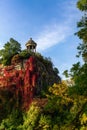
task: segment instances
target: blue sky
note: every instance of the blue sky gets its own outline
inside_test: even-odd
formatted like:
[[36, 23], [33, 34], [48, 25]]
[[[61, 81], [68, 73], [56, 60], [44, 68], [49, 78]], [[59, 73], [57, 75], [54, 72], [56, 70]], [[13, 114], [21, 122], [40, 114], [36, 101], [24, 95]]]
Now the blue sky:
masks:
[[44, 57], [49, 57], [52, 59], [54, 66], [58, 68], [60, 73], [60, 76], [63, 78], [62, 74], [64, 70], [68, 69], [75, 63], [79, 60], [82, 61], [82, 60], [75, 57], [77, 53], [77, 49], [75, 48], [79, 45], [77, 44], [81, 41], [73, 34], [77, 32], [77, 28], [76, 23], [80, 20], [81, 16], [81, 12], [76, 8], [76, 4], [77, 0], [0, 0], [0, 50], [3, 46], [11, 37], [21, 43], [22, 49], [25, 49], [25, 44], [32, 36], [32, 38], [36, 43], [37, 41], [37, 51], [41, 53]]

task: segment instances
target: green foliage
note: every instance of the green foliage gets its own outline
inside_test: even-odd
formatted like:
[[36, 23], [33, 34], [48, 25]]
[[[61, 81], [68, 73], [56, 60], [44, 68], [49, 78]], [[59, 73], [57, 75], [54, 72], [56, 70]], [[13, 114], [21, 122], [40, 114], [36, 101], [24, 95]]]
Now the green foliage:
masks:
[[80, 56], [81, 55], [82, 56], [84, 61], [87, 62], [87, 0], [78, 0], [77, 5], [78, 9], [84, 12], [84, 14], [81, 19], [77, 24], [77, 26], [79, 29], [79, 31], [75, 34], [82, 40], [82, 44], [81, 42], [77, 48], [78, 50], [78, 55], [76, 56]]
[[[63, 82], [60, 84], [55, 84], [51, 87], [49, 88], [50, 94], [48, 95], [48, 99], [49, 99], [47, 104], [44, 109], [45, 113], [46, 113], [50, 114], [53, 120], [52, 122], [53, 126], [52, 129], [56, 129], [54, 128], [57, 127], [57, 130], [68, 130], [73, 129], [71, 130], [79, 129], [77, 130], [84, 128], [86, 129], [87, 126], [86, 125], [87, 117], [86, 119], [87, 107], [87, 97], [83, 95], [83, 96], [78, 94], [74, 92], [74, 93], [71, 94], [73, 95], [69, 95], [70, 93], [69, 94], [69, 89], [65, 83]], [[71, 88], [74, 89], [74, 87]], [[85, 117], [84, 115], [85, 112]]]
[[[75, 34], [82, 40], [82, 42], [77, 48], [79, 51], [78, 56], [82, 56], [85, 62], [82, 66], [79, 62], [75, 64], [74, 63], [69, 73], [66, 69], [66, 71], [64, 73], [66, 77], [69, 76], [70, 76], [70, 77], [74, 82], [73, 86], [68, 88], [68, 94], [69, 98], [73, 100], [73, 103], [70, 109], [69, 108], [69, 113], [67, 113], [67, 116], [71, 118], [66, 118], [65, 121], [66, 121], [65, 125], [61, 128], [61, 130], [64, 129], [71, 130], [69, 129], [76, 130], [86, 130], [87, 128], [87, 11], [86, 13], [87, 9], [87, 0], [78, 0], [77, 5], [77, 6], [80, 10], [84, 12], [84, 15], [80, 21], [80, 22], [77, 23], [77, 27], [81, 29]], [[70, 120], [67, 120], [68, 119]], [[70, 122], [67, 122], [68, 121]]]
[[55, 67], [54, 68], [54, 72], [57, 76], [59, 74], [59, 70]]
[[87, 10], [87, 0], [78, 0], [77, 4], [77, 8], [78, 8], [82, 11]]
[[12, 38], [10, 38], [10, 41], [6, 43], [3, 47], [4, 48], [0, 50], [0, 55], [2, 59], [2, 63], [5, 65], [9, 65], [11, 63], [11, 59], [14, 55], [19, 53], [21, 51], [21, 47], [20, 43], [19, 43], [15, 40]]
[[2, 91], [0, 88], [0, 104], [1, 108], [0, 113], [0, 123], [2, 119], [7, 117], [8, 114], [10, 114], [13, 108], [15, 101], [16, 101], [13, 93], [12, 93], [6, 89], [2, 89]]
[[18, 130], [20, 124], [21, 125], [23, 121], [23, 120], [22, 116], [23, 118], [22, 113], [19, 109], [14, 109], [16, 110], [13, 110], [11, 114], [5, 119], [3, 119], [0, 125], [0, 130], [4, 130], [2, 129], [9, 130]]
[[37, 127], [38, 123], [37, 125], [39, 118], [41, 112], [40, 107], [36, 106], [36, 103], [33, 103], [30, 107], [29, 112], [28, 110], [25, 116], [24, 114], [24, 121], [23, 126], [20, 127], [24, 130], [32, 130]]
[[32, 54], [33, 53], [31, 53], [26, 50], [22, 50], [19, 55], [22, 59], [26, 59], [30, 57]]
[[72, 78], [74, 82], [74, 86], [71, 88], [69, 88], [70, 94], [74, 93], [73, 94], [75, 93], [79, 95], [85, 95], [86, 97], [87, 93], [87, 64], [86, 63], [81, 66], [79, 62], [75, 64], [74, 64], [72, 68], [71, 69], [69, 74], [71, 78]]
[[11, 86], [11, 88], [4, 88], [4, 87], [0, 89], [0, 124], [3, 119], [8, 117], [9, 115], [14, 113], [14, 111], [12, 110], [16, 109], [20, 109], [21, 112], [21, 97], [19, 92], [16, 96], [16, 90], [15, 92], [14, 87]]
[[59, 84], [54, 84], [53, 86], [49, 88], [50, 94], [49, 96], [48, 94], [48, 103], [45, 107], [45, 109], [44, 107], [45, 112], [49, 113], [52, 117], [53, 121], [52, 122], [54, 128], [55, 128], [54, 126], [58, 127], [59, 130], [61, 127], [62, 126], [65, 124], [69, 124], [72, 120], [73, 119], [71, 114], [70, 111], [71, 108], [73, 104], [73, 100], [69, 98], [67, 91], [68, 88], [67, 87], [65, 83], [63, 82]]
[[46, 68], [50, 68], [48, 67], [52, 68], [53, 66], [53, 64], [50, 57], [46, 58], [48, 57], [44, 57], [39, 53], [37, 53], [35, 54], [38, 59], [44, 64]]
[[67, 79], [69, 77], [68, 72], [68, 70], [65, 70], [63, 73], [63, 74]]
[[52, 119], [50, 115], [47, 115], [41, 114], [39, 122], [39, 128], [37, 129], [41, 130], [39, 129], [44, 130], [51, 130], [52, 126]]

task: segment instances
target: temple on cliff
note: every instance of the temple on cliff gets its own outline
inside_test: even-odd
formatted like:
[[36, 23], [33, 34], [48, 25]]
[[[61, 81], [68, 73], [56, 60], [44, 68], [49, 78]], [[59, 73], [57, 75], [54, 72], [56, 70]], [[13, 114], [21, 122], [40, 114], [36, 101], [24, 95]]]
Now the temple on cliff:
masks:
[[32, 38], [30, 38], [30, 40], [25, 44], [28, 51], [35, 52], [36, 52], [36, 49], [37, 43], [32, 40]]
[[[13, 57], [15, 57], [14, 64], [13, 64], [9, 66], [1, 66], [0, 71], [0, 88], [3, 89], [1, 88], [7, 89], [5, 90], [11, 93], [16, 96], [16, 97], [19, 101], [19, 94], [20, 96], [20, 101], [23, 107], [23, 109], [27, 109], [28, 108], [30, 103], [31, 103], [36, 92], [36, 88], [38, 76], [38, 74], [39, 76], [37, 67], [36, 63], [36, 59], [35, 56], [32, 55], [27, 58], [26, 60], [24, 59], [20, 59], [18, 54]], [[32, 39], [31, 37], [30, 39], [26, 44], [27, 49], [29, 52], [33, 52], [35, 53], [36, 51], [36, 47], [37, 45]]]
[[[18, 99], [19, 101], [19, 94], [20, 96], [20, 100], [22, 105], [23, 103], [23, 108], [26, 109], [32, 101], [35, 96], [40, 96], [41, 92], [48, 86], [50, 86], [54, 83], [57, 83], [61, 81], [60, 77], [55, 72], [53, 68], [52, 63], [48, 60], [44, 59], [41, 55], [37, 55], [36, 52], [37, 43], [32, 40], [32, 38], [30, 38], [30, 40], [25, 44], [26, 46], [26, 50], [22, 50], [25, 52], [22, 54], [25, 54], [24, 57], [20, 57], [20, 55], [18, 54], [14, 55], [11, 60], [11, 64], [10, 66], [6, 66], [0, 65], [0, 89], [4, 89], [9, 92], [14, 96], [15, 95]], [[25, 58], [26, 54], [30, 54], [29, 55]], [[30, 53], [27, 53], [28, 52]]]
[[[0, 87], [5, 86], [6, 79], [3, 83], [2, 80], [3, 79], [4, 81], [4, 76], [7, 76], [13, 74], [14, 71], [16, 70], [20, 70], [24, 69], [25, 71], [26, 67], [26, 63], [28, 59], [29, 58], [25, 59], [20, 60], [19, 58], [19, 55], [18, 54], [14, 56], [16, 60], [14, 61], [14, 65], [13, 63], [9, 66], [4, 66], [2, 63], [0, 66]], [[36, 42], [32, 40], [32, 38], [30, 38], [30, 40], [25, 44], [26, 48], [27, 51], [30, 52], [36, 53], [37, 42], [36, 44]]]

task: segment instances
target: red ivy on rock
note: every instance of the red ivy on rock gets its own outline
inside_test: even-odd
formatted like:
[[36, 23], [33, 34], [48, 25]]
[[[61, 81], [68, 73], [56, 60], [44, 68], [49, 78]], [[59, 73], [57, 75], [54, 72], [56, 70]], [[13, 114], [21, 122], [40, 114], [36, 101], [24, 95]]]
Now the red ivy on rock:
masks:
[[[3, 87], [10, 89], [15, 90], [14, 93], [16, 94], [16, 98], [18, 98], [19, 94], [21, 97], [22, 107], [25, 109], [27, 109], [32, 101], [35, 93], [37, 80], [38, 78], [38, 73], [36, 64], [36, 60], [35, 57], [31, 56], [27, 61], [25, 64], [25, 69], [21, 70], [17, 70], [16, 71], [15, 66], [12, 65], [10, 66], [5, 67], [3, 71], [3, 76], [0, 76], [0, 86]], [[15, 89], [12, 88], [14, 85]]]

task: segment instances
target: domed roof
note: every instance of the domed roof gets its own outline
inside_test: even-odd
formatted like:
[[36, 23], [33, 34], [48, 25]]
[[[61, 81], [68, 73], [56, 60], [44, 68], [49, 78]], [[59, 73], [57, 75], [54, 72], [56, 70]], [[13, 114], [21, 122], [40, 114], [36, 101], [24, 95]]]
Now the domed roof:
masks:
[[37, 42], [36, 44], [32, 39], [31, 37], [30, 40], [24, 45], [28, 46], [32, 46], [30, 45], [37, 46]]

